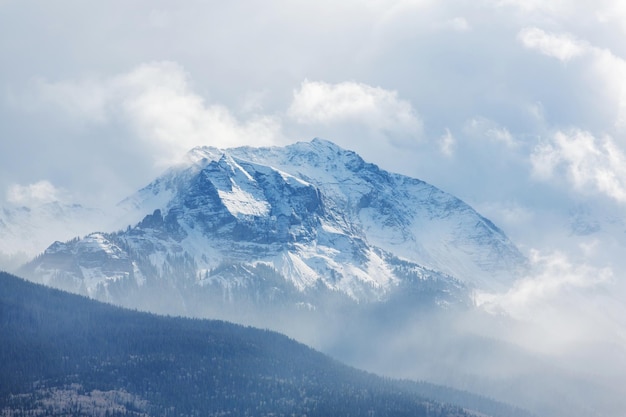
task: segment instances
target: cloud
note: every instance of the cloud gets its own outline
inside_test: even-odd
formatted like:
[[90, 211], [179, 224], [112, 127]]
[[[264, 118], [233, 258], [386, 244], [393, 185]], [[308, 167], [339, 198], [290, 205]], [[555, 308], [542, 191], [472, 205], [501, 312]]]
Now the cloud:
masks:
[[[537, 51], [545, 55], [567, 62], [575, 58], [585, 57], [585, 68], [592, 76], [585, 76], [585, 73], [578, 73], [579, 82], [585, 85], [572, 85], [573, 90], [585, 88], [586, 94], [604, 103], [601, 113], [613, 118], [614, 126], [620, 129], [626, 128], [626, 61], [607, 47], [598, 47], [567, 33], [549, 33], [535, 27], [530, 27], [519, 31], [517, 38], [526, 48]], [[588, 109], [587, 113], [595, 113], [599, 110], [593, 107]], [[569, 77], [571, 74], [564, 73]], [[581, 100], [576, 96], [577, 101]]]
[[595, 15], [599, 22], [604, 25], [608, 25], [615, 21], [619, 25], [622, 32], [626, 33], [626, 6], [623, 2], [615, 1], [605, 1], [604, 4], [596, 5]]
[[605, 91], [603, 99], [608, 111], [614, 115], [615, 125], [618, 129], [622, 129], [626, 128], [626, 61], [607, 49], [593, 48], [593, 59], [591, 64], [596, 80], [601, 81], [601, 84]]
[[538, 28], [532, 27], [521, 30], [518, 34], [518, 39], [526, 48], [537, 50], [543, 54], [549, 56], [556, 58], [563, 62], [566, 62], [584, 54], [589, 50], [589, 43], [576, 39], [573, 35], [567, 34], [554, 34], [548, 33]]
[[599, 269], [585, 264], [575, 265], [563, 253], [557, 252], [550, 254], [543, 254], [537, 251], [532, 251], [530, 258], [536, 273], [517, 281], [511, 289], [502, 294], [478, 294], [476, 301], [479, 306], [483, 306], [489, 309], [500, 309], [517, 318], [528, 318], [534, 316], [533, 310], [539, 305], [559, 296], [569, 289], [579, 289], [588, 290], [610, 281], [614, 273], [608, 268]]
[[439, 142], [441, 153], [447, 157], [451, 157], [454, 153], [455, 143], [456, 145], [456, 140], [448, 128], [446, 128], [444, 135], [440, 137]]
[[122, 104], [125, 113], [140, 136], [151, 140], [155, 140], [169, 147], [184, 152], [194, 146], [205, 144], [223, 147], [242, 145], [253, 142], [259, 145], [273, 144], [278, 135], [279, 122], [270, 116], [253, 117], [244, 122], [238, 121], [226, 107], [217, 104], [207, 105], [202, 98], [193, 92], [189, 85], [188, 77], [180, 66], [170, 63], [158, 63], [139, 67], [118, 81], [132, 93], [124, 97]]
[[527, 105], [527, 112], [531, 115], [534, 120], [541, 122], [545, 122], [545, 109], [543, 104], [539, 100], [538, 102], [532, 103]]
[[365, 125], [375, 130], [392, 134], [419, 136], [422, 130], [422, 122], [410, 102], [398, 98], [397, 92], [354, 82], [345, 82], [334, 84], [323, 82], [312, 82], [307, 80], [302, 83], [300, 88], [294, 91], [293, 100], [288, 110], [288, 115], [300, 123], [307, 124], [321, 124], [326, 125], [338, 123], [353, 123]]
[[53, 184], [46, 180], [42, 180], [35, 183], [26, 185], [14, 184], [8, 187], [6, 197], [7, 201], [14, 204], [29, 206], [42, 204], [57, 201], [61, 199], [64, 192], [53, 185]]
[[179, 64], [165, 61], [142, 64], [127, 73], [107, 78], [76, 81], [49, 82], [39, 81], [38, 87], [42, 101], [57, 105], [71, 117], [81, 122], [102, 124], [122, 121], [128, 125], [135, 135], [149, 144], [148, 150], [152, 152], [155, 160], [162, 164], [170, 163], [194, 146], [207, 145], [226, 147], [254, 143], [261, 145], [274, 144], [280, 136], [280, 122], [274, 116], [253, 114], [246, 121], [239, 121], [224, 105], [210, 104], [192, 90], [190, 77]]
[[605, 343], [617, 336], [613, 332], [624, 324], [617, 314], [621, 309], [603, 313], [603, 305], [607, 307], [612, 303], [611, 297], [606, 295], [614, 291], [614, 271], [607, 267], [600, 268], [581, 262], [573, 262], [563, 252], [543, 253], [531, 251], [532, 271], [528, 276], [517, 281], [508, 291], [501, 293], [476, 292], [475, 303], [484, 310], [493, 314], [504, 313], [518, 321], [518, 325], [510, 328], [508, 336], [514, 342], [531, 350], [552, 354], [559, 354], [580, 349], [580, 343]]
[[471, 30], [471, 27], [466, 18], [462, 17], [455, 17], [444, 22], [442, 26], [443, 28], [447, 28], [456, 31], [461, 32], [465, 32]]
[[624, 153], [611, 137], [607, 136], [601, 139], [596, 138], [589, 132], [578, 129], [573, 129], [569, 131], [558, 131], [545, 142], [536, 147], [530, 157], [533, 172], [536, 177], [543, 180], [549, 180], [563, 176], [577, 190], [584, 193], [593, 190], [601, 193], [619, 202], [626, 202], [626, 157]]
[[513, 136], [507, 128], [498, 124], [494, 121], [483, 117], [476, 117], [466, 121], [464, 128], [465, 133], [478, 138], [485, 138], [497, 143], [505, 144], [508, 147], [515, 147], [517, 144]]

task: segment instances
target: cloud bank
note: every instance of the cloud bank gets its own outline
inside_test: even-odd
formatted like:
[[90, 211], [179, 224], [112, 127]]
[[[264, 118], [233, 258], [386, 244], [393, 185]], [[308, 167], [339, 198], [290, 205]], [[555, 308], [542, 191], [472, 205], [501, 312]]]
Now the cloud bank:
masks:
[[137, 138], [142, 139], [152, 152], [156, 162], [163, 166], [170, 164], [194, 146], [206, 144], [222, 147], [238, 146], [250, 143], [265, 145], [276, 143], [280, 135], [280, 124], [270, 115], [254, 116], [240, 122], [227, 107], [217, 104], [209, 104], [193, 90], [189, 76], [181, 66], [173, 62], [165, 61], [143, 64], [126, 73], [107, 78], [54, 82], [38, 81], [38, 92], [42, 100], [65, 111], [68, 117], [77, 118], [82, 122], [100, 124], [118, 121], [126, 123]]

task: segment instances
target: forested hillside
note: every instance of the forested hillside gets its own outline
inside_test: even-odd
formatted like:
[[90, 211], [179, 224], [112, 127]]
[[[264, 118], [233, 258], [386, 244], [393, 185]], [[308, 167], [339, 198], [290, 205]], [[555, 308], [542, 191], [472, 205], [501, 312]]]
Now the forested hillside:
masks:
[[[418, 392], [427, 385], [390, 381], [347, 367], [305, 346], [276, 333], [222, 322], [159, 316], [126, 310], [27, 282], [5, 273], [0, 273], [0, 407], [2, 416], [41, 415], [124, 415], [133, 416], [154, 415], [191, 416], [226, 415], [249, 416], [282, 415], [332, 416], [465, 416], [471, 414], [459, 407], [424, 399]], [[501, 405], [503, 412], [515, 411]], [[483, 401], [495, 410], [494, 403]]]

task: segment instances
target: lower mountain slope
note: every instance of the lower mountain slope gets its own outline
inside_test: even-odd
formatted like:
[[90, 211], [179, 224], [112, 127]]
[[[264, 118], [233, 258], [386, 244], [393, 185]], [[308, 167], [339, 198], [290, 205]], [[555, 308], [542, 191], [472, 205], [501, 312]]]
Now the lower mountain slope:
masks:
[[433, 396], [454, 398], [458, 403], [474, 403], [473, 408], [482, 411], [480, 415], [525, 416], [525, 412], [460, 392], [424, 384], [391, 381], [345, 366], [305, 346], [277, 333], [222, 322], [158, 316], [126, 310], [24, 281], [7, 273], [0, 273], [0, 415], [137, 416], [157, 415], [178, 416], [279, 416], [283, 415], [332, 416], [462, 416], [478, 415], [465, 409], [424, 398], [419, 392], [428, 392]]

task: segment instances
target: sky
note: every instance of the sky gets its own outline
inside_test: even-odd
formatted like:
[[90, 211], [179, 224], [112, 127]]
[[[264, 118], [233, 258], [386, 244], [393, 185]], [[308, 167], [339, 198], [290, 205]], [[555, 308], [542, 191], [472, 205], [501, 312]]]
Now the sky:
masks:
[[527, 255], [536, 269], [503, 294], [477, 294], [481, 306], [542, 324], [532, 328], [537, 337], [514, 336], [543, 352], [563, 352], [563, 347], [594, 338], [626, 346], [624, 315], [626, 221], [626, 3], [615, 1], [551, 0], [365, 0], [185, 1], [147, 0], [107, 2], [0, 0], [0, 207], [35, 207], [49, 202], [76, 203], [99, 210], [110, 206], [147, 184], [196, 145], [220, 147], [282, 145], [321, 136], [355, 152], [385, 169], [423, 179], [463, 199], [502, 228]]
[[509, 204], [511, 210], [570, 200], [593, 198], [626, 203], [626, 173], [623, 137], [626, 126], [626, 87], [623, 36], [626, 29], [626, 8], [617, 2], [595, 2], [593, 8], [574, 1], [551, 2], [487, 0], [468, 2], [379, 0], [332, 2], [319, 1], [217, 2], [186, 2], [182, 5], [167, 1], [108, 2], [96, 5], [62, 1], [51, 3], [3, 0], [0, 4], [1, 102], [1, 185], [5, 202], [68, 198], [96, 206], [118, 200], [144, 185], [193, 146], [279, 145], [320, 136], [352, 149], [384, 168], [423, 178], [477, 205]]
[[396, 0], [294, 1], [169, 1], [47, 2], [0, 0], [0, 204], [33, 207], [51, 201], [82, 204], [91, 208], [109, 207], [148, 183], [194, 146], [211, 145], [216, 147], [282, 145], [321, 136], [354, 151], [383, 168], [423, 179], [463, 199], [501, 227], [526, 253], [536, 250], [581, 258], [599, 268], [616, 268], [625, 240], [626, 167], [626, 7], [617, 1], [578, 1], [492, 0], [464, 1]]
[[556, 235], [567, 238], [569, 221], [600, 217], [614, 221], [626, 203], [626, 46], [622, 40], [626, 31], [626, 7], [617, 1], [511, 0], [447, 1], [411, 0], [279, 1], [188, 1], [181, 5], [170, 1], [46, 2], [0, 0], [0, 204], [31, 206], [57, 200], [97, 208], [112, 205], [148, 183], [194, 146], [282, 145], [319, 136], [353, 150], [383, 168], [423, 179], [460, 197], [491, 219], [528, 251], [537, 247], [557, 249]]

